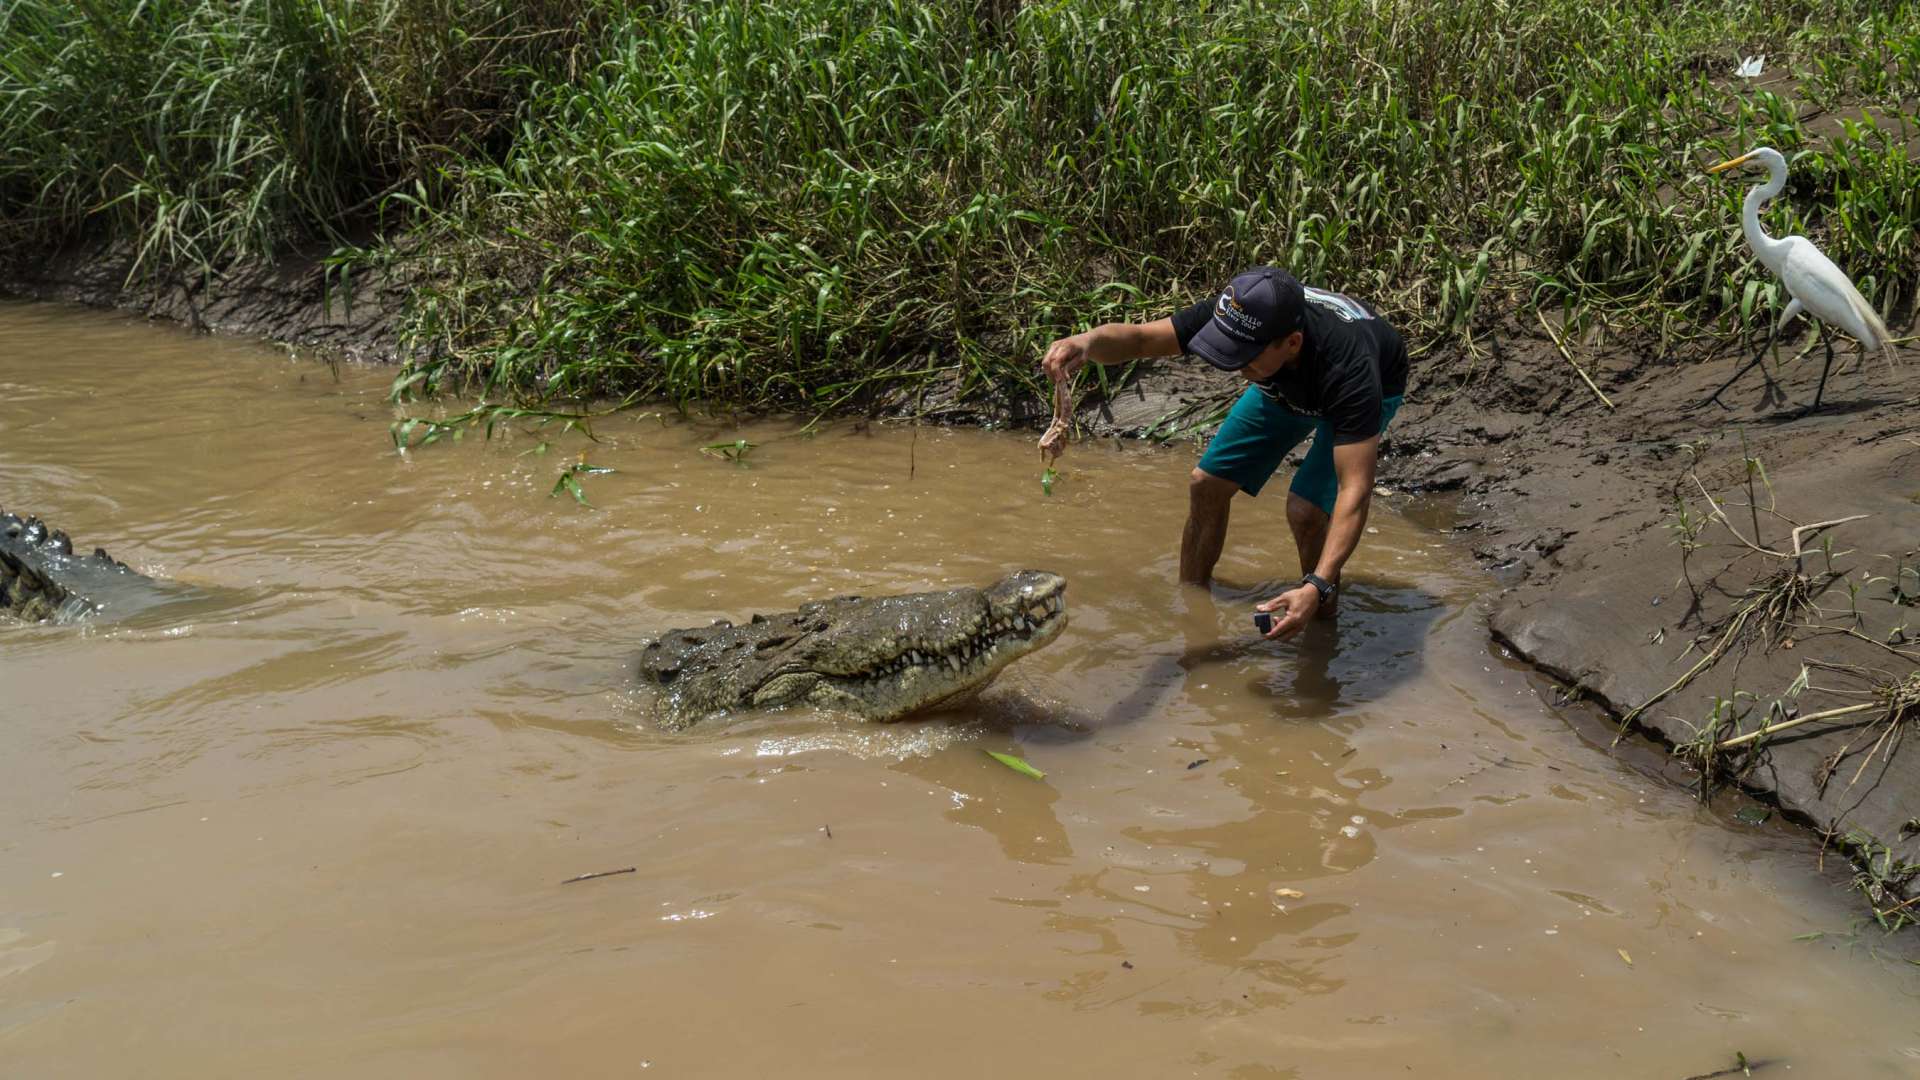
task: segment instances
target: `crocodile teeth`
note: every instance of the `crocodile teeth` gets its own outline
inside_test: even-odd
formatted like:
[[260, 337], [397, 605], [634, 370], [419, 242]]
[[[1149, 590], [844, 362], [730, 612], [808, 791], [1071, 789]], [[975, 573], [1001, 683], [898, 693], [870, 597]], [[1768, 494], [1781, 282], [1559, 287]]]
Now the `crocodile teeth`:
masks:
[[952, 669], [958, 672], [962, 667], [962, 662], [959, 656], [950, 654], [948, 657], [948, 662]]

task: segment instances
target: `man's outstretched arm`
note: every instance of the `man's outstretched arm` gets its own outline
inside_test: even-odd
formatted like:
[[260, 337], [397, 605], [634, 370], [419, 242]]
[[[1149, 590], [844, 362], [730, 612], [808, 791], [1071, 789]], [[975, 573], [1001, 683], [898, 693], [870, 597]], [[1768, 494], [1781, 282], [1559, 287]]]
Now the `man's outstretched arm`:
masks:
[[1051, 343], [1043, 357], [1042, 366], [1048, 377], [1057, 382], [1064, 380], [1087, 363], [1110, 365], [1148, 358], [1175, 355], [1181, 351], [1171, 317], [1145, 323], [1109, 323], [1100, 325], [1082, 333], [1059, 339]]

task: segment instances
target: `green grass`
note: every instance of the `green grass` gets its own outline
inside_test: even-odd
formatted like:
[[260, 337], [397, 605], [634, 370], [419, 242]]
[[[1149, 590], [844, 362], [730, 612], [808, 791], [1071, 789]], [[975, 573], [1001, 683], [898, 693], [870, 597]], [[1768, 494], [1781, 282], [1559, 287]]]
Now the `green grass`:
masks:
[[372, 223], [386, 196], [399, 192], [438, 198], [463, 160], [501, 156], [522, 94], [541, 73], [562, 74], [580, 43], [598, 27], [585, 0], [229, 0], [14, 0], [0, 7], [0, 242], [32, 249], [88, 238], [129, 244], [138, 274], [213, 273], [241, 259], [272, 256], [290, 245], [332, 238]]
[[[405, 328], [415, 360], [395, 384], [400, 397], [456, 387], [485, 401], [524, 404], [615, 395], [818, 410], [957, 373], [963, 393], [1038, 392], [1034, 362], [1048, 339], [1101, 320], [1160, 316], [1256, 260], [1282, 262], [1307, 280], [1374, 298], [1423, 345], [1469, 342], [1503, 311], [1530, 304], [1561, 309], [1569, 334], [1643, 332], [1666, 346], [1757, 329], [1783, 299], [1751, 262], [1738, 228], [1739, 181], [1701, 176], [1701, 167], [1765, 141], [1794, 159], [1793, 186], [1767, 215], [1771, 229], [1809, 232], [1883, 309], [1911, 290], [1920, 256], [1920, 167], [1909, 150], [1920, 92], [1920, 7], [1912, 0], [1552, 0], [1510, 5], [1334, 0], [1312, 6], [1148, 0], [1016, 4], [827, 0], [558, 4], [518, 18], [568, 38], [568, 64], [529, 44], [511, 61], [465, 47], [434, 2], [312, 3], [270, 19], [262, 6], [227, 5], [243, 34], [196, 5], [141, 8], [185, 43], [222, 35], [247, 44], [216, 86], [186, 45], [101, 60], [51, 34], [7, 28], [0, 137], [32, 152], [0, 158], [5, 219], [62, 235], [93, 222], [152, 251], [155, 265], [217, 266], [226, 257], [329, 231], [370, 204], [395, 209], [393, 242], [341, 251], [342, 272], [400, 271], [417, 289]], [[393, 73], [401, 16], [444, 43], [413, 46], [408, 94], [362, 94], [344, 73]], [[495, 105], [470, 127], [430, 133], [466, 113], [433, 94], [482, 69]], [[165, 146], [179, 171], [149, 194], [118, 179], [133, 146]], [[1760, 88], [1730, 77], [1740, 56], [1759, 51], [1792, 79]], [[294, 98], [266, 93], [293, 73], [341, 93]], [[155, 135], [154, 117], [187, 111], [199, 141]], [[47, 73], [101, 67], [85, 99]], [[1818, 107], [1850, 123], [1818, 138], [1800, 118]], [[283, 133], [335, 132], [315, 155]], [[264, 59], [278, 47], [300, 59], [289, 68]], [[13, 11], [74, 12], [43, 0]], [[367, 30], [327, 37], [340, 21]]]

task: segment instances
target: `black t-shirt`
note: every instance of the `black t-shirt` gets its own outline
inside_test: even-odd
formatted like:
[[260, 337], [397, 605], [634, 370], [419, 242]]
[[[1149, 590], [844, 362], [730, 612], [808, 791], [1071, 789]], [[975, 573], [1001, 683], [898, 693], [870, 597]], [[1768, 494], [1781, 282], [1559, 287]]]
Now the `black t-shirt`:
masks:
[[[1384, 399], [1405, 394], [1409, 362], [1403, 338], [1373, 308], [1346, 295], [1308, 287], [1305, 291], [1303, 342], [1298, 361], [1256, 385], [1268, 397], [1301, 415], [1325, 418], [1336, 445], [1365, 441], [1381, 433]], [[1210, 297], [1171, 316], [1183, 354], [1194, 335], [1211, 319], [1215, 300]]]

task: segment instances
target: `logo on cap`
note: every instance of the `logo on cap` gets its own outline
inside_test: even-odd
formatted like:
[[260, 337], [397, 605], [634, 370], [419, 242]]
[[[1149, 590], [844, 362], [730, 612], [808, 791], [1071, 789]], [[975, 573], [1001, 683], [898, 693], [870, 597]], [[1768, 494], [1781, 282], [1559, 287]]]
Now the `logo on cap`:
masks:
[[1233, 285], [1229, 284], [1222, 293], [1216, 306], [1216, 316], [1222, 320], [1223, 328], [1237, 337], [1245, 336], [1246, 340], [1255, 340], [1265, 321], [1248, 312], [1238, 299]]

